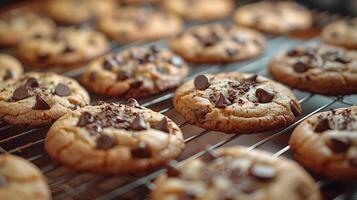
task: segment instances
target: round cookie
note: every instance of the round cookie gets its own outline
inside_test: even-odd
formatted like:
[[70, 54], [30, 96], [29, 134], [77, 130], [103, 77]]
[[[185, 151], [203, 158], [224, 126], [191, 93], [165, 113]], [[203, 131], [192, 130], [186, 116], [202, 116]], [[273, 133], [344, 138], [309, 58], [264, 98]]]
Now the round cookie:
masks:
[[5, 81], [16, 80], [23, 72], [22, 66], [20, 62], [15, 58], [12, 56], [5, 54], [0, 53], [0, 83], [2, 83]]
[[85, 71], [81, 79], [83, 84], [98, 94], [109, 96], [122, 96], [126, 98], [133, 97], [142, 97], [158, 93], [177, 86], [182, 82], [184, 78], [188, 73], [188, 67], [184, 61], [178, 56], [167, 50], [159, 48], [155, 46], [151, 46], [150, 48], [138, 48], [134, 47], [115, 54], [108, 55], [91, 62]]
[[308, 28], [312, 25], [313, 21], [311, 13], [307, 9], [296, 3], [284, 1], [285, 2], [263, 1], [251, 4], [239, 7], [235, 12], [233, 19], [236, 23], [240, 25], [252, 27], [259, 30], [269, 33], [276, 34], [283, 34], [292, 31], [303, 30]]
[[291, 149], [294, 151], [295, 157], [299, 162], [307, 168], [318, 173], [335, 179], [356, 180], [357, 176], [357, 106], [340, 109], [319, 113], [311, 117], [299, 124], [293, 132], [289, 142]]
[[55, 30], [55, 26], [53, 22], [49, 19], [45, 17], [32, 13], [24, 12], [26, 13], [19, 13], [11, 13], [0, 19], [0, 47], [10, 46], [17, 45], [21, 41], [27, 38], [35, 36], [44, 36], [53, 34]]
[[292, 92], [285, 87], [264, 77], [251, 74], [247, 74], [236, 72], [202, 75], [197, 76], [196, 78], [185, 83], [177, 89], [173, 102], [175, 109], [190, 123], [209, 130], [214, 130], [229, 133], [253, 133], [276, 129], [285, 127], [294, 122], [295, 118], [301, 113], [301, 108], [299, 103]]
[[45, 139], [45, 149], [52, 158], [68, 166], [78, 170], [94, 172], [102, 174], [121, 174], [151, 169], [164, 164], [168, 161], [175, 158], [180, 154], [184, 147], [182, 132], [176, 124], [165, 116], [143, 107], [139, 106], [136, 100], [130, 98], [128, 105], [112, 103], [104, 103], [94, 106], [88, 106], [70, 113], [57, 120], [50, 129]]
[[225, 26], [221, 24], [211, 24], [209, 25], [202, 25], [193, 27], [178, 35], [174, 38], [170, 40], [170, 45], [174, 52], [180, 55], [188, 61], [199, 63], [219, 63], [232, 62], [256, 57], [262, 53], [265, 48], [265, 40], [264, 36], [257, 32], [248, 28], [232, 26]]
[[162, 0], [120, 0], [121, 4], [125, 5], [136, 4], [148, 4], [157, 3], [161, 1]]
[[17, 53], [21, 60], [31, 66], [40, 67], [47, 67], [56, 65], [58, 66], [79, 64], [87, 61], [105, 53], [109, 48], [109, 43], [103, 34], [93, 30], [78, 28], [66, 28], [62, 27], [54, 35], [43, 37], [36, 37], [30, 38], [20, 43], [17, 49]]
[[112, 14], [102, 18], [97, 22], [97, 27], [100, 31], [104, 33], [109, 37], [119, 42], [126, 43], [128, 42], [153, 40], [161, 38], [173, 36], [182, 30], [183, 26], [181, 19], [174, 15], [167, 13], [165, 13], [159, 10], [147, 7], [123, 7]]
[[178, 168], [168, 167], [166, 174], [159, 177], [155, 182], [156, 187], [151, 193], [151, 200], [176, 199], [187, 199], [194, 200], [203, 199], [208, 200], [225, 199], [229, 200], [252, 199], [256, 200], [277, 199], [282, 199], [282, 195], [292, 200], [318, 200], [322, 199], [321, 193], [311, 176], [302, 168], [294, 162], [284, 158], [275, 158], [271, 154], [257, 150], [249, 150], [246, 148], [236, 146], [232, 147], [219, 149], [211, 153], [209, 158], [205, 159], [199, 158], [184, 164]]
[[52, 73], [46, 73], [34, 72], [24, 74], [16, 81], [9, 81], [0, 85], [0, 119], [9, 124], [28, 126], [40, 126], [49, 124], [56, 120], [63, 115], [74, 109], [87, 105], [89, 102], [89, 97], [87, 93], [75, 80]]
[[0, 199], [7, 200], [15, 199], [18, 200], [29, 200], [33, 199], [40, 200], [51, 200], [51, 194], [44, 177], [40, 171], [36, 166], [24, 159], [19, 157], [8, 154], [0, 154]]
[[98, 18], [106, 15], [115, 11], [118, 6], [117, 0], [50, 0], [45, 3], [47, 14], [57, 22], [63, 24], [77, 24], [85, 22], [94, 18]]
[[346, 20], [341, 20], [333, 22], [325, 27], [322, 32], [321, 36], [324, 42], [328, 43], [333, 45], [340, 46], [352, 49], [357, 49], [357, 17], [354, 18]]
[[269, 64], [269, 70], [271, 75], [277, 80], [285, 84], [298, 89], [314, 93], [329, 95], [337, 95], [352, 94], [357, 92], [357, 51], [348, 50], [336, 47], [325, 45], [310, 45], [306, 47], [297, 47], [274, 57]]
[[234, 7], [234, 2], [231, 0], [163, 0], [162, 4], [164, 8], [168, 11], [176, 14], [187, 20], [207, 21], [210, 20], [220, 19], [230, 15], [230, 14]]

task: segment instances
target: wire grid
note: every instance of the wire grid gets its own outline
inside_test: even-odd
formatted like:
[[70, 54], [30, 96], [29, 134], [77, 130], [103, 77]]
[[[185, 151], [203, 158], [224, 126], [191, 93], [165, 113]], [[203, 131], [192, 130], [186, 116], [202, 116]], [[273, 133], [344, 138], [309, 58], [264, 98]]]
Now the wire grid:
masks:
[[[143, 199], [147, 198], [148, 190], [156, 187], [151, 181], [161, 174], [165, 172], [165, 169], [160, 169], [149, 172], [127, 174], [119, 177], [109, 177], [86, 173], [77, 172], [67, 168], [58, 163], [52, 161], [44, 151], [43, 146], [44, 138], [49, 126], [42, 127], [31, 129], [19, 128], [8, 125], [0, 126], [0, 152], [20, 155], [38, 166], [48, 179], [48, 183], [52, 191], [54, 199], [90, 199], [94, 198], [103, 199]], [[308, 111], [301, 116], [296, 122], [285, 128], [277, 131], [251, 135], [242, 135], [217, 133], [199, 128], [188, 124], [176, 113], [171, 102], [175, 91], [171, 90], [163, 94], [154, 96], [141, 101], [141, 105], [152, 109], [167, 115], [171, 118], [180, 126], [184, 133], [185, 138], [186, 148], [182, 155], [178, 158], [177, 165], [181, 165], [189, 161], [205, 155], [208, 151], [216, 149], [220, 147], [233, 145], [241, 139], [245, 141], [249, 138], [255, 138], [245, 145], [252, 149], [259, 148], [281, 136], [288, 136], [292, 129], [305, 119], [314, 114], [332, 107], [343, 107], [350, 106], [356, 103], [356, 97], [325, 97], [293, 90], [296, 94], [303, 108], [308, 107]], [[257, 59], [222, 66], [218, 65], [193, 66], [190, 76], [186, 80], [191, 79], [199, 74], [227, 71], [235, 71], [255, 73], [261, 75], [269, 77], [265, 67], [271, 56], [275, 55], [279, 51], [287, 49], [298, 44], [303, 44], [317, 42], [317, 39], [303, 40], [292, 39], [284, 36], [277, 37], [269, 36], [268, 39], [266, 53]], [[116, 52], [131, 46], [146, 46], [154, 44], [161, 46], [166, 46], [163, 40], [141, 44], [135, 43], [122, 46], [112, 43], [112, 47], [111, 51]], [[285, 140], [281, 147], [269, 151], [273, 152], [276, 157], [289, 153], [289, 147]], [[351, 192], [342, 186], [342, 192], [333, 195], [332, 199], [347, 199], [351, 197]], [[83, 73], [84, 66], [64, 73], [65, 76], [77, 78]], [[323, 191], [332, 185], [335, 186], [333, 181], [318, 179], [317, 183]], [[335, 15], [330, 15], [323, 12], [317, 12], [316, 18], [320, 18], [328, 21], [340, 17]], [[104, 99], [92, 94], [93, 99]], [[117, 100], [119, 99], [108, 98], [104, 100]], [[319, 105], [311, 106], [307, 104], [317, 104]], [[246, 4], [250, 0], [241, 2]], [[270, 148], [275, 145], [269, 144]], [[356, 197], [354, 193], [352, 198]], [[329, 20], [325, 19], [330, 16]]]

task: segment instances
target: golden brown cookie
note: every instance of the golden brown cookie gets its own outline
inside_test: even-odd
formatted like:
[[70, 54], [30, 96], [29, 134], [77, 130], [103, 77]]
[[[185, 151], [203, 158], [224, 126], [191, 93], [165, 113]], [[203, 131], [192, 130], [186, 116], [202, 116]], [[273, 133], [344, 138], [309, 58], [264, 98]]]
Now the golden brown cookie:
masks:
[[17, 80], [22, 73], [23, 73], [23, 69], [21, 63], [15, 58], [14, 57], [7, 54], [4, 54], [0, 53], [0, 84], [3, 84], [4, 81]]
[[180, 154], [184, 147], [182, 132], [175, 123], [165, 116], [140, 106], [137, 104], [136, 100], [131, 99], [127, 105], [111, 103], [112, 104], [105, 103], [98, 105], [85, 107], [79, 110], [74, 111], [64, 116], [54, 123], [50, 129], [45, 139], [45, 149], [52, 158], [72, 168], [83, 171], [89, 171], [104, 174], [119, 174], [151, 169], [164, 164], [168, 161], [175, 158]]
[[193, 80], [188, 81], [178, 88], [173, 101], [175, 109], [190, 123], [209, 130], [213, 130], [231, 133], [253, 133], [281, 128], [285, 127], [294, 122], [295, 118], [301, 113], [301, 108], [299, 103], [292, 92], [287, 88], [278, 83], [261, 76], [236, 72], [229, 72], [227, 73], [200, 75]]
[[236, 146], [232, 147], [219, 149], [211, 153], [210, 158], [206, 159], [199, 158], [184, 164], [178, 168], [169, 167], [166, 174], [161, 176], [155, 181], [156, 187], [151, 194], [151, 200], [185, 199], [196, 200], [209, 200], [226, 199], [233, 200], [252, 199], [257, 200], [280, 199], [286, 198], [292, 200], [321, 200], [322, 196], [312, 177], [302, 168], [294, 162], [284, 158], [277, 158], [268, 153], [257, 150], [249, 150], [246, 148]]
[[333, 22], [325, 27], [322, 32], [321, 36], [324, 41], [325, 42], [333, 45], [340, 46], [352, 49], [357, 49], [357, 17], [354, 18], [345, 20], [340, 20]]

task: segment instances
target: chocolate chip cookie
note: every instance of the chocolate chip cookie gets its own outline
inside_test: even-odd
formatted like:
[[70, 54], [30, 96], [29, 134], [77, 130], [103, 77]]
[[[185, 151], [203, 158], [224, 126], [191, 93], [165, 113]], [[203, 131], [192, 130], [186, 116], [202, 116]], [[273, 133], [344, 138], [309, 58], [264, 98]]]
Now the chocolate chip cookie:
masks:
[[104, 33], [109, 37], [119, 42], [123, 43], [135, 41], [142, 41], [153, 40], [166, 37], [172, 36], [180, 32], [183, 27], [183, 23], [177, 16], [167, 13], [165, 13], [159, 10], [147, 7], [123, 7], [112, 14], [107, 16], [100, 19], [97, 24], [97, 28]]
[[249, 150], [246, 148], [235, 146], [236, 147], [223, 148], [210, 153], [210, 156], [206, 159], [196, 159], [176, 168], [169, 166], [165, 175], [162, 175], [155, 181], [156, 187], [151, 194], [151, 200], [172, 199], [185, 199], [196, 200], [201, 199], [210, 200], [225, 199], [229, 200], [252, 199], [256, 200], [271, 199], [283, 199], [282, 194], [289, 199], [320, 200], [322, 197], [317, 185], [309, 174], [302, 168], [294, 162], [284, 158], [275, 158], [271, 154], [257, 150]]
[[130, 99], [127, 105], [112, 103], [104, 103], [94, 106], [89, 106], [72, 112], [60, 118], [50, 129], [45, 139], [45, 149], [52, 158], [72, 168], [83, 171], [89, 171], [104, 174], [119, 174], [133, 172], [150, 169], [166, 163], [168, 160], [176, 158], [180, 154], [184, 147], [182, 132], [175, 123], [165, 116], [140, 106], [135, 99]]
[[7, 200], [23, 200], [27, 199], [30, 200], [34, 199], [39, 200], [51, 200], [51, 194], [45, 179], [38, 168], [36, 166], [22, 158], [8, 154], [0, 154], [0, 199]]
[[176, 14], [187, 20], [193, 20], [202, 21], [213, 20], [223, 18], [229, 15], [232, 11], [234, 7], [234, 2], [231, 0], [164, 0], [162, 3], [164, 8], [168, 11]]
[[357, 176], [357, 106], [334, 110], [317, 114], [309, 118], [300, 124], [294, 131], [291, 136], [289, 143], [292, 150], [294, 151], [296, 159], [307, 168], [320, 174], [336, 179], [343, 179], [356, 180]]
[[184, 61], [178, 56], [167, 50], [158, 48], [157, 46], [152, 46], [149, 48], [138, 48], [134, 47], [115, 54], [108, 55], [92, 62], [89, 65], [86, 69], [81, 79], [83, 84], [98, 94], [109, 96], [122, 96], [126, 98], [131, 97], [141, 97], [156, 94], [179, 85], [188, 72], [188, 67]]
[[321, 35], [322, 39], [327, 43], [352, 49], [357, 49], [357, 17], [355, 18], [345, 20], [341, 20], [333, 22], [324, 28]]
[[297, 47], [278, 55], [271, 60], [269, 64], [269, 70], [272, 76], [277, 80], [285, 84], [298, 89], [315, 93], [327, 95], [335, 95], [352, 94], [357, 92], [357, 51], [351, 51], [344, 49], [326, 45], [321, 45], [311, 45], [304, 47]]
[[12, 56], [5, 54], [0, 53], [0, 81], [1, 85], [4, 81], [16, 80], [23, 72], [22, 66], [20, 62], [15, 58]]
[[61, 24], [77, 24], [85, 22], [94, 18], [98, 18], [106, 15], [115, 11], [118, 6], [117, 0], [48, 0], [45, 4], [47, 14], [57, 22]]
[[162, 0], [119, 0], [120, 3], [124, 5], [137, 4], [148, 4], [157, 3], [161, 1]]
[[213, 130], [231, 133], [253, 133], [281, 128], [290, 125], [302, 111], [299, 103], [292, 92], [287, 88], [264, 77], [255, 75], [235, 72], [217, 74], [199, 75], [195, 79], [185, 83], [177, 89], [173, 102], [175, 109], [190, 123], [209, 130]]
[[230, 25], [225, 26], [221, 24], [211, 24], [207, 25], [201, 25], [193, 27], [178, 35], [170, 41], [170, 45], [174, 52], [180, 55], [188, 61], [199, 63], [217, 63], [232, 62], [256, 57], [262, 53], [265, 48], [265, 40], [264, 36], [257, 32], [248, 28], [243, 27], [229, 26]]
[[109, 43], [103, 34], [96, 31], [82, 28], [61, 28], [54, 34], [49, 36], [33, 37], [26, 40], [20, 43], [17, 49], [17, 53], [21, 60], [22, 60], [27, 64], [34, 67], [42, 67], [59, 66], [80, 64], [105, 53], [109, 48]]
[[89, 97], [87, 93], [75, 80], [52, 73], [46, 73], [34, 72], [32, 73], [27, 73], [19, 77], [18, 81], [9, 81], [0, 85], [0, 119], [10, 124], [29, 126], [42, 126], [50, 123], [72, 110], [85, 105], [89, 103]]
[[35, 36], [44, 36], [53, 34], [55, 30], [55, 26], [52, 20], [34, 13], [25, 12], [25, 13], [12, 12], [0, 19], [0, 45], [1, 47], [17, 45], [21, 41], [27, 38]]
[[293, 2], [289, 1], [262, 1], [260, 2], [246, 5], [238, 8], [235, 13], [233, 19], [236, 23], [240, 25], [252, 27], [259, 30], [269, 33], [276, 34], [284, 34], [291, 31], [303, 30], [308, 28], [312, 25], [313, 21], [311, 14], [307, 9]]

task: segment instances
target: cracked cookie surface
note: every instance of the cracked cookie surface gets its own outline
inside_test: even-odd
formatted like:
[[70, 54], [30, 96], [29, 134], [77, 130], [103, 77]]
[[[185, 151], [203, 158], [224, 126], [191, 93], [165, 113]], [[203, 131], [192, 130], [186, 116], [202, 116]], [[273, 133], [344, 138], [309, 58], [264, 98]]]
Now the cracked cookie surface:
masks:
[[61, 28], [54, 34], [49, 36], [39, 37], [33, 37], [21, 42], [17, 48], [17, 53], [20, 59], [24, 61], [27, 64], [34, 67], [42, 67], [59, 66], [79, 64], [94, 58], [105, 53], [109, 48], [109, 43], [103, 34], [96, 31], [82, 28]]
[[235, 146], [234, 147], [224, 148], [211, 152], [209, 157], [205, 159], [199, 158], [184, 164], [178, 168], [169, 167], [165, 175], [161, 175], [155, 182], [156, 187], [151, 193], [151, 200], [187, 199], [194, 200], [204, 199], [208, 200], [227, 199], [231, 200], [246, 199], [262, 200], [271, 199], [281, 199], [283, 194], [294, 200], [306, 199], [307, 200], [320, 200], [322, 197], [320, 192], [312, 177], [302, 168], [294, 162], [284, 158], [275, 158], [271, 154], [257, 150], [249, 150], [246, 148]]
[[314, 93], [329, 95], [337, 95], [352, 94], [357, 92], [357, 51], [349, 50], [320, 44], [303, 47], [297, 47], [285, 52], [279, 54], [272, 59], [269, 64], [269, 72], [275, 79], [285, 84], [298, 89]]
[[231, 0], [164, 0], [162, 3], [164, 8], [168, 11], [178, 15], [183, 18], [187, 20], [193, 20], [202, 21], [213, 20], [223, 18], [229, 15], [234, 7], [234, 2]]
[[75, 80], [52, 73], [47, 73], [33, 72], [24, 74], [16, 81], [8, 81], [0, 86], [0, 118], [7, 123], [15, 125], [32, 126], [40, 126], [49, 124], [73, 109], [87, 105], [89, 102], [89, 98], [88, 94]]
[[353, 107], [333, 110], [316, 114], [299, 124], [293, 132], [290, 139], [289, 143], [294, 153], [297, 160], [307, 168], [320, 174], [336, 179], [355, 180], [357, 177], [357, 106]]
[[243, 27], [233, 26], [234, 25], [227, 26], [220, 24], [212, 24], [208, 25], [201, 25], [190, 28], [169, 41], [170, 45], [174, 52], [180, 55], [188, 61], [200, 63], [219, 63], [232, 62], [256, 57], [262, 53], [265, 48], [265, 39], [263, 35], [251, 29]]
[[199, 75], [195, 79], [185, 83], [177, 89], [173, 102], [176, 110], [190, 123], [209, 130], [213, 130], [231, 133], [253, 133], [281, 128], [287, 126], [292, 123], [301, 112], [301, 108], [299, 103], [292, 92], [287, 88], [278, 83], [261, 76], [236, 72], [215, 74]]
[[150, 48], [138, 48], [134, 47], [115, 54], [105, 56], [90, 63], [86, 69], [81, 79], [83, 84], [85, 85], [96, 93], [108, 96], [122, 96], [126, 98], [131, 97], [141, 97], [155, 94], [177, 86], [181, 83], [188, 72], [188, 67], [182, 59], [168, 50], [162, 49], [152, 45]]
[[0, 20], [0, 46], [11, 46], [16, 45], [23, 40], [35, 36], [44, 36], [53, 34], [55, 30], [55, 24], [48, 18], [39, 15], [34, 13], [24, 12], [26, 13], [19, 13], [11, 13], [7, 15]]
[[24, 159], [13, 155], [7, 154], [0, 154], [0, 199], [6, 200], [4, 199], [12, 200], [10, 199], [23, 200], [51, 200], [51, 194], [49, 188], [45, 179], [40, 170], [36, 166]]
[[183, 27], [183, 23], [180, 18], [176, 16], [153, 8], [145, 7], [124, 7], [119, 9], [114, 13], [98, 20], [97, 25], [98, 30], [104, 33], [109, 37], [119, 42], [123, 43], [137, 41], [145, 41], [158, 39], [172, 36], [176, 34], [181, 31]]
[[18, 79], [21, 74], [23, 73], [23, 69], [21, 63], [15, 58], [14, 57], [7, 54], [4, 54], [0, 53], [0, 83], [2, 83], [6, 81], [9, 81]]
[[57, 22], [61, 24], [77, 24], [85, 22], [93, 19], [94, 18], [99, 18], [104, 16], [115, 11], [118, 6], [117, 0], [48, 0], [45, 4], [47, 14]]
[[345, 20], [341, 20], [333, 22], [325, 27], [322, 32], [321, 35], [323, 41], [332, 45], [340, 46], [352, 49], [357, 49], [357, 17], [354, 18]]
[[70, 113], [64, 116], [54, 123], [47, 135], [45, 141], [45, 149], [53, 159], [59, 161], [68, 166], [78, 170], [95, 172], [102, 174], [119, 174], [133, 172], [150, 169], [164, 164], [168, 161], [175, 158], [180, 154], [184, 147], [184, 143], [182, 133], [178, 126], [171, 120], [165, 116], [140, 106], [137, 103], [135, 99], [129, 99], [128, 105], [112, 103], [104, 103], [94, 106], [88, 106]]
[[261, 2], [245, 5], [238, 8], [235, 12], [233, 19], [237, 24], [244, 26], [248, 26], [268, 33], [277, 34], [282, 34], [287, 33], [291, 31], [303, 30], [308, 28], [312, 25], [313, 21], [312, 17], [310, 13], [307, 9], [296, 3], [292, 2], [283, 2], [265, 1], [261, 1]]

